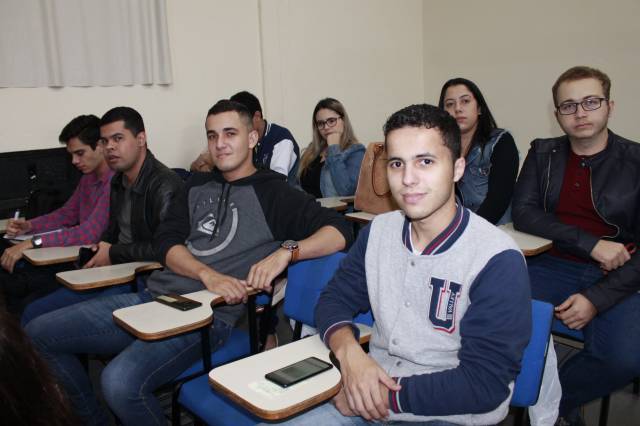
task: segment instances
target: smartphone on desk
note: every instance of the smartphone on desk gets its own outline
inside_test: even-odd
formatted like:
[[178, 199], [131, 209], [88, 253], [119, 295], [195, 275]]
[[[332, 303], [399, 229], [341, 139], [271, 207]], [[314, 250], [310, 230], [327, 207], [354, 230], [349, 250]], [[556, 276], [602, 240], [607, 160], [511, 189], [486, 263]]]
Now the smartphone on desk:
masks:
[[167, 294], [158, 296], [154, 299], [158, 302], [174, 308], [179, 310], [186, 311], [194, 309], [198, 307], [202, 306], [202, 303], [179, 295], [173, 294]]
[[285, 388], [333, 368], [331, 364], [315, 357], [310, 357], [303, 360], [274, 371], [266, 374], [265, 378], [272, 382], [277, 384], [282, 387]]

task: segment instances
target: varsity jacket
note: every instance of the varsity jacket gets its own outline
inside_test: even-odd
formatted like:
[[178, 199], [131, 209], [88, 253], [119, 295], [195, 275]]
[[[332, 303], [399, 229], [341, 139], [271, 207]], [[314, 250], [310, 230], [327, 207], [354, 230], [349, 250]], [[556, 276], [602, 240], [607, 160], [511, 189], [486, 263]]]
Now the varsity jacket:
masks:
[[519, 371], [522, 354], [530, 336], [531, 320], [529, 281], [524, 258], [511, 238], [491, 224], [468, 210], [459, 206], [454, 221], [419, 255], [415, 255], [407, 245], [410, 232], [404, 213], [397, 211], [377, 216], [368, 228], [363, 229], [335, 275], [321, 295], [316, 310], [316, 320], [325, 344], [336, 329], [351, 323], [354, 314], [371, 309], [375, 320], [368, 354], [403, 387], [399, 392], [389, 392], [390, 420], [409, 421], [443, 420], [457, 424], [484, 425], [499, 423], [507, 414], [514, 380]]
[[[254, 149], [253, 162], [257, 169], [271, 169], [286, 175], [289, 183], [295, 186], [300, 154], [299, 146], [289, 130], [274, 123], [270, 123], [265, 121], [265, 133]], [[283, 162], [283, 159], [278, 159], [279, 163], [275, 165], [274, 158], [274, 153], [283, 147], [289, 144], [296, 159], [289, 159], [289, 162]], [[285, 163], [290, 164], [288, 170], [281, 169]], [[289, 151], [285, 147], [284, 152]]]
[[[260, 170], [250, 176], [228, 183], [218, 171], [207, 173], [195, 173], [187, 183], [189, 215], [169, 212], [166, 225], [156, 247], [163, 262], [170, 248], [178, 244], [185, 244], [189, 251], [200, 261], [210, 266], [217, 272], [240, 279], [246, 279], [251, 266], [277, 250], [284, 239], [301, 240], [310, 236], [323, 226], [332, 226], [342, 233], [348, 245], [353, 241], [351, 227], [342, 216], [332, 210], [323, 208], [311, 197], [287, 184], [285, 176], [270, 170]], [[176, 274], [167, 267], [164, 271], [156, 272], [149, 277], [147, 286], [152, 295], [171, 293], [183, 294], [204, 289], [202, 282]], [[215, 317], [233, 326], [244, 312], [243, 304], [216, 308]]]
[[[100, 240], [113, 244], [109, 252], [109, 256], [112, 263], [121, 263], [145, 260], [159, 260], [153, 246], [153, 242], [157, 239], [171, 206], [184, 206], [185, 195], [183, 182], [178, 175], [155, 158], [149, 149], [147, 150], [145, 159], [138, 176], [131, 189], [131, 230], [133, 243], [127, 244], [119, 244], [118, 239], [120, 231], [118, 224], [118, 213], [122, 207], [127, 188], [123, 185], [124, 174], [119, 172], [114, 175], [111, 181], [110, 210], [109, 225]], [[186, 208], [181, 214], [187, 215]]]
[[[533, 140], [517, 181], [512, 203], [512, 215], [515, 229], [553, 240], [555, 247], [568, 253], [587, 259], [600, 238], [584, 231], [575, 226], [562, 223], [555, 215], [561, 191], [570, 145], [568, 136]], [[640, 145], [619, 136], [609, 131], [607, 146], [603, 151], [585, 160], [590, 170], [592, 198], [595, 210], [604, 221], [616, 228], [616, 233], [604, 238], [623, 243], [640, 243]], [[631, 259], [621, 267], [610, 272], [596, 283], [582, 292], [601, 313], [640, 289], [640, 253], [631, 254]]]

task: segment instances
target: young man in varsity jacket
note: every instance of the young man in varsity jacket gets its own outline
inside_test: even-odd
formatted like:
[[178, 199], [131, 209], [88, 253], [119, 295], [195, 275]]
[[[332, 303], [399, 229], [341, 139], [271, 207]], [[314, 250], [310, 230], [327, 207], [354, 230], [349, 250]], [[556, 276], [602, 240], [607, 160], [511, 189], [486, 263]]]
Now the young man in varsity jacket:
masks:
[[165, 270], [152, 273], [147, 282], [147, 291], [95, 299], [36, 318], [27, 327], [28, 333], [66, 391], [76, 412], [86, 424], [108, 424], [108, 417], [96, 398], [86, 373], [75, 357], [75, 353], [99, 353], [117, 355], [106, 367], [101, 376], [103, 395], [112, 411], [124, 425], [166, 425], [162, 407], [153, 393], [158, 387], [172, 380], [200, 357], [200, 333], [190, 333], [152, 342], [140, 341], [112, 321], [112, 310], [147, 302], [159, 295], [171, 293], [182, 294], [207, 289], [223, 297], [229, 306], [215, 309], [210, 341], [214, 350], [222, 346], [245, 310], [243, 305], [249, 289], [268, 289], [271, 283], [291, 262], [331, 254], [351, 243], [351, 227], [338, 213], [319, 206], [314, 199], [287, 184], [284, 176], [272, 171], [256, 171], [252, 161], [252, 150], [258, 138], [246, 106], [226, 100], [215, 104], [207, 113], [206, 126], [208, 145], [216, 168], [212, 173], [194, 175], [187, 185], [188, 203], [172, 204], [154, 246], [159, 257], [165, 264]]
[[[388, 157], [387, 170], [390, 189], [401, 210], [377, 216], [368, 227], [361, 231], [356, 242], [321, 296], [316, 309], [316, 319], [324, 342], [331, 348], [340, 364], [343, 388], [331, 404], [326, 404], [292, 421], [304, 424], [368, 424], [369, 420], [387, 419], [402, 422], [429, 422], [434, 425], [459, 424], [498, 424], [507, 414], [514, 380], [520, 368], [520, 360], [530, 335], [531, 321], [529, 283], [524, 259], [517, 246], [506, 234], [456, 202], [453, 185], [464, 173], [464, 158], [460, 157], [460, 134], [456, 121], [444, 111], [429, 105], [412, 105], [393, 114], [384, 126], [386, 148]], [[369, 355], [360, 348], [352, 321], [354, 314], [370, 309], [375, 319]]]

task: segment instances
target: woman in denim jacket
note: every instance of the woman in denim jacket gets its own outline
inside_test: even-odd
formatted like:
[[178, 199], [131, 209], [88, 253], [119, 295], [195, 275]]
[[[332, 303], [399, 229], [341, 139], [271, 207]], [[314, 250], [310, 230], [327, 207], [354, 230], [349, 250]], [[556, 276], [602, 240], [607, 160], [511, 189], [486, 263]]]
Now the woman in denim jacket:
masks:
[[299, 176], [301, 187], [316, 198], [353, 195], [356, 189], [361, 163], [365, 153], [365, 147], [357, 141], [344, 106], [338, 100], [331, 98], [320, 100], [313, 111], [312, 122], [313, 140], [304, 151], [300, 161]]
[[439, 101], [439, 107], [444, 109], [455, 118], [461, 130], [462, 154], [465, 158], [466, 164], [464, 175], [457, 184], [457, 191], [462, 200], [463, 205], [495, 225], [511, 222], [511, 200], [517, 176], [519, 163], [518, 152], [513, 138], [509, 132], [498, 127], [480, 90], [473, 82], [462, 78], [455, 78], [446, 82], [442, 88]]

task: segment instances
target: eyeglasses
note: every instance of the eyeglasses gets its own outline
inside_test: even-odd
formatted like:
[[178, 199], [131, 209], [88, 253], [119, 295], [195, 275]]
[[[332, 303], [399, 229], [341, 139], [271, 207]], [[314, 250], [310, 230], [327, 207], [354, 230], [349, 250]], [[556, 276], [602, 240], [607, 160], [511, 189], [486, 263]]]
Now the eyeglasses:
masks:
[[331, 117], [323, 121], [324, 120], [318, 120], [315, 122], [316, 126], [319, 130], [321, 130], [326, 127], [327, 128], [331, 128], [335, 126], [337, 122], [341, 117], [337, 116], [339, 117]]
[[557, 111], [562, 115], [568, 115], [575, 114], [577, 111], [578, 105], [581, 105], [584, 111], [591, 111], [599, 109], [602, 105], [602, 101], [607, 101], [608, 103], [608, 98], [595, 97], [585, 99], [580, 102], [566, 102], [561, 104], [557, 106]]

